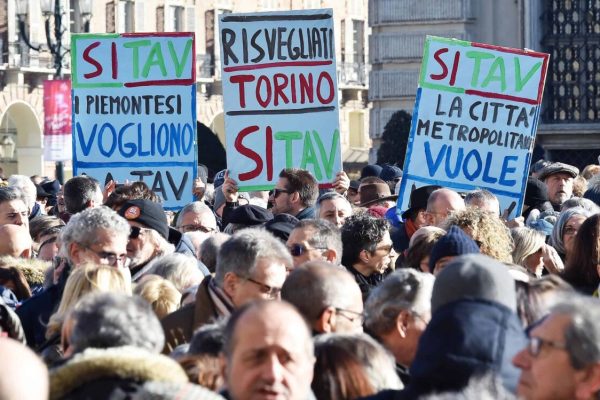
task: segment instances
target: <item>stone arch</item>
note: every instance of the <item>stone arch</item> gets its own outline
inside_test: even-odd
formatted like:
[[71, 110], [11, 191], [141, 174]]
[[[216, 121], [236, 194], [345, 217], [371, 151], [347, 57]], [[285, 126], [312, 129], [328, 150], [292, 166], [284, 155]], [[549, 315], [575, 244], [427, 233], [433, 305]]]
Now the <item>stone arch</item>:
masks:
[[0, 142], [6, 138], [15, 142], [15, 155], [16, 161], [4, 161], [0, 162], [6, 175], [14, 174], [31, 175], [43, 173], [44, 169], [42, 145], [43, 140], [42, 135], [42, 128], [38, 114], [33, 106], [26, 102], [21, 100], [17, 100], [8, 104], [6, 108], [0, 113]]

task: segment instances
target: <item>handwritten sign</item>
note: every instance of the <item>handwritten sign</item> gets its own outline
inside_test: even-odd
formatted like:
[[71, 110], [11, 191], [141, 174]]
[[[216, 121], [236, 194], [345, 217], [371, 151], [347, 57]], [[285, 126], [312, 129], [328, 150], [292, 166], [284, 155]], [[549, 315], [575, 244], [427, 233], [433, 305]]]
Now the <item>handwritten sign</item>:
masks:
[[196, 126], [195, 48], [194, 33], [161, 33], [135, 34], [72, 34], [73, 139], [74, 175], [86, 174], [97, 179], [103, 184], [112, 179], [121, 182], [142, 180], [162, 198], [164, 209], [176, 210], [192, 201], [192, 182], [197, 173]]
[[341, 159], [333, 21], [331, 9], [320, 10], [243, 14], [223, 14], [220, 18], [221, 52], [228, 168], [242, 191], [269, 189], [273, 187], [282, 168], [298, 167], [309, 170], [322, 185], [335, 181], [335, 174], [342, 169]]
[[534, 145], [549, 55], [547, 54], [429, 36], [426, 41], [402, 182], [398, 202], [398, 210], [408, 209], [410, 192], [413, 187], [435, 184], [463, 192], [479, 188], [487, 189], [497, 196], [502, 210], [508, 209], [514, 201], [511, 217], [520, 216], [532, 150]]

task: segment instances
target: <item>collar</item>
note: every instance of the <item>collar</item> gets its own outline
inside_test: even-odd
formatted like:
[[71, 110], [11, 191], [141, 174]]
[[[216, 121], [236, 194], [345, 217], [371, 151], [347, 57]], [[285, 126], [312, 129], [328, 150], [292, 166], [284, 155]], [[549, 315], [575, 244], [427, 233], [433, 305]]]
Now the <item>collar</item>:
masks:
[[230, 316], [234, 309], [234, 306], [229, 297], [223, 290], [216, 285], [214, 279], [210, 279], [208, 286], [208, 293], [215, 305], [215, 307], [220, 317], [226, 317]]

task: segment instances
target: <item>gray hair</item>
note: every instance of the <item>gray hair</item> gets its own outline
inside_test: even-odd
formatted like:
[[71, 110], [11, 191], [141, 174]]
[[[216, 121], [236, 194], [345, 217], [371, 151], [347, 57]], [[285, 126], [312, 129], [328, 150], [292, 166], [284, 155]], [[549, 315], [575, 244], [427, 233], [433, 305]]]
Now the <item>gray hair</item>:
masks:
[[346, 197], [334, 191], [330, 191], [325, 193], [318, 198], [315, 207], [315, 214], [317, 217], [320, 216], [320, 209], [322, 201], [339, 199], [345, 201], [350, 209], [352, 209], [352, 207], [350, 203]]
[[561, 212], [554, 226], [550, 237], [549, 244], [555, 248], [559, 253], [564, 254], [566, 250], [565, 249], [563, 239], [563, 232], [568, 220], [574, 216], [583, 216], [586, 218], [592, 215], [593, 213], [583, 208], [579, 207], [574, 207]]
[[210, 207], [203, 202], [199, 201], [195, 201], [190, 203], [183, 207], [179, 214], [177, 218], [176, 225], [177, 229], [181, 227], [181, 222], [185, 214], [192, 212], [196, 214], [200, 214], [206, 212], [214, 215]]
[[37, 196], [37, 190], [34, 184], [28, 176], [22, 175], [11, 175], [8, 180], [9, 187], [13, 187], [20, 190], [22, 193], [23, 200], [28, 207], [32, 209], [35, 203]]
[[87, 209], [71, 217], [70, 221], [65, 228], [63, 228], [60, 234], [60, 241], [62, 245], [62, 252], [71, 262], [68, 249], [72, 243], [77, 243], [83, 246], [88, 247], [93, 244], [97, 238], [97, 231], [101, 229], [109, 230], [116, 236], [121, 236], [128, 237], [130, 231], [130, 227], [127, 221], [110, 208], [103, 206]]
[[525, 266], [525, 261], [527, 257], [537, 252], [545, 243], [545, 236], [542, 232], [526, 227], [519, 227], [511, 229], [511, 235], [514, 243], [513, 258], [513, 262], [518, 265]]
[[553, 307], [551, 311], [552, 314], [561, 314], [569, 317], [571, 320], [564, 333], [566, 350], [569, 355], [571, 364], [575, 369], [580, 370], [591, 364], [600, 362], [600, 304], [597, 299], [589, 298], [582, 296], [574, 296], [564, 300]]
[[16, 200], [21, 200], [27, 207], [28, 204], [23, 192], [19, 188], [15, 187], [0, 187], [0, 204], [6, 202]]
[[187, 255], [177, 253], [173, 253], [155, 258], [149, 265], [148, 273], [158, 275], [168, 280], [174, 284], [178, 291], [182, 293], [187, 289], [200, 283], [205, 276], [198, 267], [198, 263], [197, 259]]
[[241, 277], [247, 277], [251, 276], [259, 259], [269, 259], [276, 260], [284, 264], [287, 269], [291, 269], [293, 264], [291, 256], [286, 248], [280, 240], [270, 233], [263, 229], [249, 228], [236, 233], [222, 245], [219, 251], [217, 260], [215, 278], [216, 283], [220, 286], [223, 284], [225, 276], [229, 271]]
[[328, 221], [320, 219], [306, 219], [301, 221], [293, 228], [296, 229], [309, 228], [313, 230], [309, 239], [308, 242], [312, 247], [321, 248], [333, 249], [336, 251], [337, 257], [334, 263], [339, 264], [341, 263], [343, 248], [340, 229]]
[[84, 296], [70, 315], [74, 322], [70, 342], [76, 352], [80, 352], [88, 348], [108, 348], [124, 346], [132, 346], [158, 353], [163, 349], [165, 339], [163, 330], [159, 321], [149, 304], [140, 297], [107, 292], [98, 292]]
[[175, 252], [175, 246], [166, 239], [157, 231], [153, 229], [148, 229], [147, 232], [149, 238], [155, 249], [157, 249], [157, 255], [164, 255], [171, 254]]
[[398, 314], [402, 311], [412, 311], [419, 315], [424, 315], [431, 311], [431, 299], [434, 281], [433, 275], [420, 272], [410, 269], [400, 269], [391, 274], [376, 288], [370, 294], [365, 304], [365, 328], [376, 335], [388, 333], [395, 325]]
[[518, 400], [515, 396], [505, 388], [501, 379], [495, 374], [489, 373], [483, 376], [473, 375], [469, 381], [468, 385], [458, 391], [436, 393], [421, 397], [420, 400]]
[[571, 208], [580, 207], [591, 212], [593, 214], [600, 213], [600, 207], [595, 203], [591, 200], [586, 198], [580, 197], [573, 197], [566, 200], [561, 206], [561, 212]]
[[212, 235], [205, 240], [202, 244], [200, 248], [200, 259], [207, 267], [211, 273], [215, 272], [217, 260], [218, 253], [222, 244], [231, 237], [227, 234], [219, 232]]
[[282, 299], [294, 305], [311, 326], [320, 316], [327, 307], [347, 308], [352, 300], [349, 295], [350, 286], [355, 286], [358, 293], [360, 290], [352, 275], [341, 267], [322, 261], [314, 261], [306, 263], [300, 267], [293, 270], [283, 284], [281, 293]]
[[466, 194], [464, 199], [465, 205], [472, 205], [472, 203], [488, 203], [492, 201], [498, 202], [497, 197], [489, 191], [485, 189], [476, 189]]

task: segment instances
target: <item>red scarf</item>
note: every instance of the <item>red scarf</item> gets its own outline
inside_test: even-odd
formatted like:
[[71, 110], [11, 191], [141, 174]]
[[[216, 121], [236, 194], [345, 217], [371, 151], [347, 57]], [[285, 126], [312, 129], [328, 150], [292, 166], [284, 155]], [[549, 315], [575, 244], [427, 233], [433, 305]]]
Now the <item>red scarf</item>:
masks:
[[408, 218], [405, 223], [405, 229], [409, 239], [411, 238], [418, 228], [413, 221], [409, 218]]

